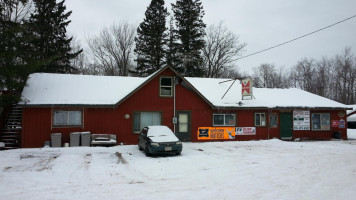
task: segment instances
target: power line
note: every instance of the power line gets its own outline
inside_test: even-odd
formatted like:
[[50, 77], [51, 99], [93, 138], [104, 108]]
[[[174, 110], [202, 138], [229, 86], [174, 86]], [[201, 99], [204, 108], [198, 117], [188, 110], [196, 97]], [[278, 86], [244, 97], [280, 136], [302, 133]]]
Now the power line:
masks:
[[293, 39], [279, 44], [262, 50], [256, 52], [236, 59], [232, 61], [235, 61], [258, 54], [275, 48], [286, 44], [300, 39], [308, 36], [321, 31], [336, 25], [344, 22], [351, 19], [356, 17], [356, 15], [352, 16], [342, 20], [335, 23], [319, 29], [315, 31], [309, 33]]

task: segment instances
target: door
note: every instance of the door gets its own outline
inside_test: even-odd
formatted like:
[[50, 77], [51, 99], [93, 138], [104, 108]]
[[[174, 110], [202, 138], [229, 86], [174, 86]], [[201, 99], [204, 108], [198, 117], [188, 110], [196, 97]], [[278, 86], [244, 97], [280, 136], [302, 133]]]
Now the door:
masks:
[[176, 134], [178, 138], [182, 141], [191, 141], [191, 112], [189, 111], [177, 111], [177, 121]]
[[293, 133], [293, 122], [292, 113], [280, 113], [280, 135], [281, 139], [292, 139]]

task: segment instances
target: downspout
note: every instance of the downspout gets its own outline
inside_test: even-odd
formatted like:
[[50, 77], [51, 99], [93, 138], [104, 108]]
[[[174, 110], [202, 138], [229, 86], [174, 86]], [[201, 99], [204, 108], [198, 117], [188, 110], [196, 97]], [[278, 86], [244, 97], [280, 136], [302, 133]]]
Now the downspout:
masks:
[[176, 133], [176, 124], [174, 120], [176, 119], [176, 97], [175, 93], [176, 87], [175, 89], [176, 82], [176, 78], [177, 77], [173, 76], [173, 100], [174, 98], [173, 107], [174, 110], [173, 111], [174, 116], [173, 117], [174, 133]]
[[268, 139], [267, 137], [268, 141], [270, 138], [269, 134], [270, 136], [269, 131], [270, 133], [270, 118], [271, 110], [269, 107], [268, 112], [267, 121], [266, 119], [267, 123], [268, 133]]

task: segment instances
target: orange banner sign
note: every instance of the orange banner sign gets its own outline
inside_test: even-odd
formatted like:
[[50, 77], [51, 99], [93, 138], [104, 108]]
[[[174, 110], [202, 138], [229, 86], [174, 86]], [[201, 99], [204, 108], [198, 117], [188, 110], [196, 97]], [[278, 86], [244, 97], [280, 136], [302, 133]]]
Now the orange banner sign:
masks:
[[222, 140], [235, 139], [235, 127], [199, 127], [198, 130], [197, 135], [198, 133], [198, 140]]

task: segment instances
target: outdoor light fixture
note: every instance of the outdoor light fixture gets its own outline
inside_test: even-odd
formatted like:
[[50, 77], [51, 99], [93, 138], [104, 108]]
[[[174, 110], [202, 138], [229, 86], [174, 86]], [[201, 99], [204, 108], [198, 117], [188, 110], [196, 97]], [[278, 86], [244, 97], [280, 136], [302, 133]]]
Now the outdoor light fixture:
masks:
[[125, 116], [125, 119], [129, 119], [130, 117], [130, 115], [129, 114], [125, 114], [124, 118]]

